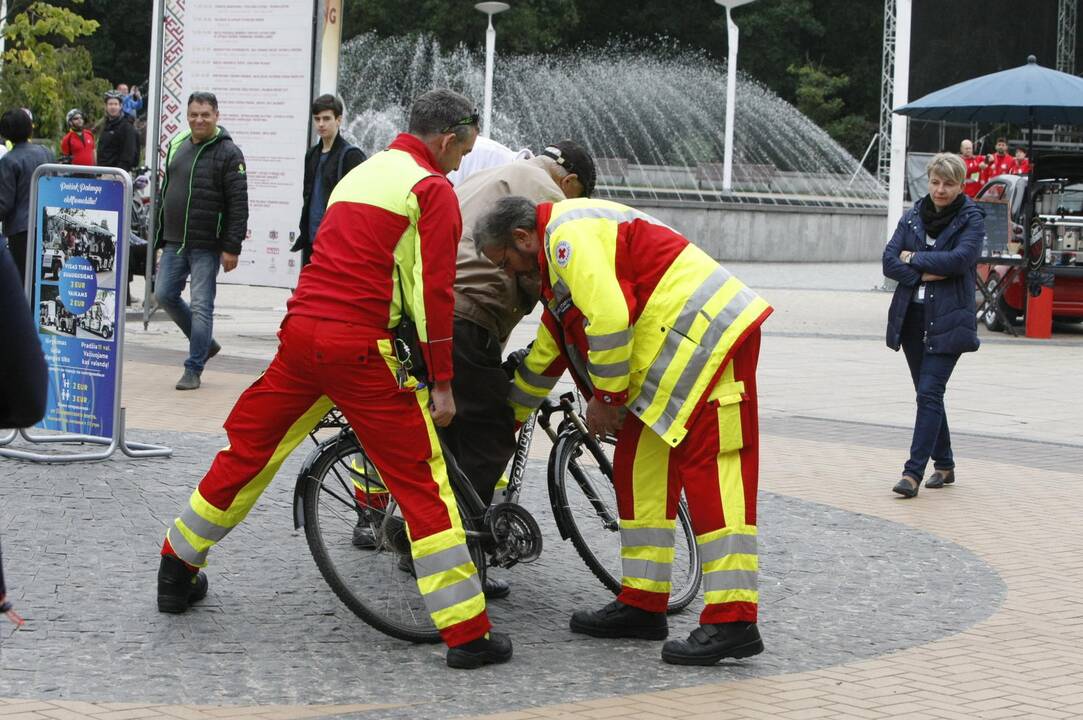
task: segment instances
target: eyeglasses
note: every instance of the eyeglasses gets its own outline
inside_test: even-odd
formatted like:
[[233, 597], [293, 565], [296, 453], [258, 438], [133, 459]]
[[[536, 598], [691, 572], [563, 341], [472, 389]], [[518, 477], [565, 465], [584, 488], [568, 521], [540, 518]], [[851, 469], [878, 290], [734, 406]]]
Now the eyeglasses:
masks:
[[518, 249], [513, 246], [504, 246], [504, 253], [502, 257], [498, 263], [495, 264], [497, 268], [502, 271], [506, 269], [508, 264], [508, 257], [509, 251], [514, 251], [518, 253]]
[[480, 120], [480, 114], [476, 107], [472, 114], [448, 125], [440, 131], [443, 134], [453, 132], [456, 127], [474, 125], [478, 125]]

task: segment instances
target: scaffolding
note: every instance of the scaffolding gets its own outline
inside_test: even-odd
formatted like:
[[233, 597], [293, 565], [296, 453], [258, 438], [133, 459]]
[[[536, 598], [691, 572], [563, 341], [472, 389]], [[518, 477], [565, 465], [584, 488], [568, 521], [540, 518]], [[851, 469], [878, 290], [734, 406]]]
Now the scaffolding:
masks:
[[892, 114], [894, 91], [894, 78], [896, 26], [895, 0], [885, 0], [884, 7], [881, 89], [880, 105], [877, 179], [884, 185], [888, 184], [891, 165], [891, 144]]
[[1056, 70], [1075, 75], [1076, 36], [1078, 0], [1059, 0], [1057, 24], [1058, 30], [1057, 39]]

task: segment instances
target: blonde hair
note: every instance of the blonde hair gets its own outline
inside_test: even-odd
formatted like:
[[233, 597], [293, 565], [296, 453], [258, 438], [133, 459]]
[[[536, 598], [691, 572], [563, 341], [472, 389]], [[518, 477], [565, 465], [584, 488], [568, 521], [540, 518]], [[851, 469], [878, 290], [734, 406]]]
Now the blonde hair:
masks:
[[926, 169], [927, 176], [930, 177], [934, 174], [945, 179], [951, 179], [960, 184], [964, 179], [966, 174], [966, 165], [959, 155], [952, 153], [937, 153], [929, 162]]

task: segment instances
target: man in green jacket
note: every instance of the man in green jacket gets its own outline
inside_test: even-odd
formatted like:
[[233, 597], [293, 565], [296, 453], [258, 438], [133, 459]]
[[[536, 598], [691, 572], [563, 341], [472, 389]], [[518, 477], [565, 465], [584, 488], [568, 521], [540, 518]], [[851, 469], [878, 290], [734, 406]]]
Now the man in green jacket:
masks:
[[[190, 130], [173, 139], [168, 153], [155, 244], [162, 252], [155, 290], [156, 299], [189, 340], [189, 355], [184, 364], [184, 374], [175, 386], [177, 390], [197, 390], [205, 362], [219, 352], [221, 346], [213, 340], [213, 312], [219, 266], [227, 273], [236, 268], [247, 228], [248, 210], [246, 166], [243, 155], [225, 130], [218, 125], [218, 101], [212, 93], [196, 92], [189, 97], [187, 115]], [[191, 306], [180, 297], [190, 275]]]

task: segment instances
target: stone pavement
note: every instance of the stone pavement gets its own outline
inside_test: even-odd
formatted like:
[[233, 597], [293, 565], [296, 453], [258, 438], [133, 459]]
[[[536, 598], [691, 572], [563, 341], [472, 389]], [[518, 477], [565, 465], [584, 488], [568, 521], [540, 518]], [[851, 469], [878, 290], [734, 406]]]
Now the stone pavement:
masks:
[[[199, 392], [176, 393], [185, 344], [168, 321], [128, 325], [125, 397], [132, 439], [169, 444], [177, 451], [171, 460], [114, 460], [68, 468], [2, 462], [0, 529], [12, 597], [29, 622], [22, 631], [0, 624], [0, 718], [428, 718], [480, 716], [494, 718], [1070, 718], [1083, 716], [1083, 541], [1076, 510], [1083, 455], [1083, 390], [1077, 380], [1083, 337], [1078, 326], [1060, 327], [1052, 343], [985, 334], [981, 351], [963, 358], [949, 386], [947, 398], [959, 469], [958, 485], [900, 501], [890, 491], [908, 448], [913, 398], [903, 358], [883, 347], [884, 295], [876, 265], [730, 265], [778, 309], [766, 327], [760, 371], [763, 452], [761, 486], [761, 625], [768, 651], [752, 659], [692, 670], [666, 666], [658, 660], [659, 643], [606, 642], [569, 634], [566, 618], [574, 607], [605, 602], [604, 591], [553, 529], [543, 494], [545, 443], [537, 442], [524, 500], [547, 534], [540, 561], [502, 572], [514, 584], [511, 599], [492, 603], [493, 620], [516, 639], [516, 658], [510, 665], [467, 674], [446, 670], [439, 647], [403, 644], [371, 630], [340, 604], [323, 582], [290, 515], [294, 475], [302, 457], [295, 453], [248, 519], [214, 552], [208, 600], [185, 617], [160, 616], [152, 607], [155, 555], [161, 534], [225, 438], [219, 428], [233, 401], [270, 357], [286, 294], [279, 290], [223, 287], [216, 322], [224, 354], [211, 362]], [[693, 608], [670, 619], [673, 635], [684, 635], [696, 620]], [[530, 320], [515, 339], [529, 340]]]

